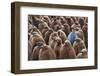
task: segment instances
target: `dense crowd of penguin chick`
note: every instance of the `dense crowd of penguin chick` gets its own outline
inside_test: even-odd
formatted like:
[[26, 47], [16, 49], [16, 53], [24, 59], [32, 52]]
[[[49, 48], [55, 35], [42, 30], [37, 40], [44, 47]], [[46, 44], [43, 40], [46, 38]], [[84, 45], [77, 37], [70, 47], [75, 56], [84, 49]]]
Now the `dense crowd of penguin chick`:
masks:
[[88, 49], [87, 51], [88, 47], [88, 18], [86, 17], [81, 17], [65, 16], [53, 16], [37, 15], [28, 15], [28, 60], [47, 60], [64, 59], [73, 59], [82, 58], [86, 58], [88, 57], [87, 53], [88, 55]]

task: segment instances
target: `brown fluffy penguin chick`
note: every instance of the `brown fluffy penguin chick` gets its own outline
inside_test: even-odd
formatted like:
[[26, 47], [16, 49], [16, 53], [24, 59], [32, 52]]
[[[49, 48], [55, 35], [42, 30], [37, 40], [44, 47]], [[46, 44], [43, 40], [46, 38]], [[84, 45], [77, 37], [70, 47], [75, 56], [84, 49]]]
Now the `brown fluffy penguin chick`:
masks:
[[54, 39], [59, 37], [57, 32], [52, 32], [54, 33], [50, 34], [49, 40], [48, 44], [50, 44], [53, 39], [54, 41]]
[[63, 59], [72, 59], [76, 58], [75, 50], [73, 48], [69, 40], [66, 40], [64, 44], [61, 49], [60, 54], [60, 58]]
[[56, 59], [56, 56], [54, 50], [52, 50], [52, 48], [50, 46], [46, 45], [44, 46], [43, 46], [41, 50], [39, 52], [39, 60], [51, 60]]
[[62, 29], [65, 33], [67, 37], [70, 32], [70, 26], [66, 23], [65, 23], [62, 28]]
[[82, 30], [81, 29], [77, 29], [79, 30], [75, 32], [78, 38], [83, 39], [81, 40], [85, 41], [84, 34]]
[[47, 45], [48, 45], [49, 38], [51, 34], [52, 32], [53, 34], [53, 29], [50, 28], [45, 34], [45, 35], [44, 39]]
[[84, 43], [84, 41], [79, 38], [77, 38], [73, 45], [73, 47], [76, 53], [76, 55], [81, 52], [82, 49], [86, 49], [86, 47]]
[[54, 39], [49, 42], [49, 46], [53, 49], [55, 48], [55, 45], [57, 45], [57, 38]]
[[59, 59], [60, 57], [60, 51], [62, 46], [63, 46], [61, 38], [57, 38], [56, 40], [56, 44], [54, 44], [54, 50], [56, 55], [56, 59]]
[[66, 34], [61, 30], [58, 30], [57, 32], [59, 36], [62, 40], [62, 43], [64, 43], [67, 38]]
[[32, 52], [31, 56], [31, 60], [39, 60], [38, 56], [39, 58], [39, 52], [40, 50], [45, 44], [41, 42], [40, 42], [36, 45], [38, 46], [35, 46]]
[[77, 56], [77, 58], [87, 58], [88, 57], [87, 54], [87, 50], [86, 49], [82, 49], [81, 54], [80, 52]]
[[38, 29], [38, 28], [34, 26], [30, 29], [29, 30], [28, 32], [31, 33], [36, 32], [40, 35], [42, 36], [42, 34]]
[[50, 27], [52, 23], [50, 18], [48, 17], [50, 16], [44, 16], [43, 18], [43, 22], [44, 20], [48, 25]]
[[43, 40], [42, 36], [35, 32], [33, 32], [31, 38], [30, 36], [30, 41], [32, 44], [32, 50], [38, 43], [39, 42], [45, 43], [44, 38]]
[[49, 28], [48, 24], [46, 22], [42, 21], [43, 22], [39, 23], [38, 28], [40, 31], [41, 33], [44, 27], [48, 27]]
[[49, 27], [45, 27], [41, 30], [43, 31], [41, 32], [43, 36], [43, 39], [45, 37], [45, 33], [49, 30]]

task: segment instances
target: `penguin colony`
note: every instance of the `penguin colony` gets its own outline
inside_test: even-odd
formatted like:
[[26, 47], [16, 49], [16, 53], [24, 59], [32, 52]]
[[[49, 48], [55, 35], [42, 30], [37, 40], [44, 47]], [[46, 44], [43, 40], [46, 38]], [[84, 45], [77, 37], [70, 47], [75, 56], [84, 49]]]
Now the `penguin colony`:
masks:
[[47, 60], [64, 59], [70, 59], [87, 58], [88, 56], [88, 49], [87, 51], [88, 47], [88, 18], [86, 17], [81, 17], [65, 16], [53, 16], [37, 15], [28, 15], [28, 60]]

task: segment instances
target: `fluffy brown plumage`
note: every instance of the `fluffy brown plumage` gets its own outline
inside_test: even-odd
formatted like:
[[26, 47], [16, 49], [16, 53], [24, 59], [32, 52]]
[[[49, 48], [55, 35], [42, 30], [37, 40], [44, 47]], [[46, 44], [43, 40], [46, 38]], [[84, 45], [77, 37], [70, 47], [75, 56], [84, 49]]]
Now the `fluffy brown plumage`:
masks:
[[87, 58], [88, 57], [87, 52], [87, 50], [86, 49], [82, 49], [80, 53], [78, 53], [77, 58]]
[[30, 30], [29, 28], [29, 33], [37, 32], [38, 34], [42, 36], [42, 34], [38, 29], [37, 27], [33, 26], [33, 28], [32, 26]]
[[39, 53], [39, 60], [45, 60], [56, 59], [56, 56], [54, 50], [52, 50], [52, 48], [50, 46], [46, 45], [44, 46], [43, 46]]
[[37, 32], [33, 32], [30, 38], [30, 42], [32, 43], [32, 49], [39, 43], [41, 43], [39, 42], [45, 43], [45, 42], [41, 35], [40, 36]]
[[66, 40], [64, 44], [61, 49], [60, 54], [60, 58], [63, 59], [72, 59], [76, 58], [75, 50], [73, 48], [70, 42], [68, 41], [70, 40]]
[[49, 28], [47, 23], [43, 21], [40, 23], [39, 22], [38, 28], [40, 31], [41, 33], [43, 29], [47, 27], [48, 28]]
[[76, 55], [81, 52], [82, 49], [86, 49], [86, 47], [84, 43], [84, 41], [79, 38], [77, 38], [73, 45], [73, 47], [76, 53]]
[[55, 41], [54, 48], [53, 48], [55, 52], [56, 56], [56, 59], [59, 59], [60, 57], [60, 52], [62, 45], [63, 47], [62, 40], [59, 38], [58, 37]]
[[57, 32], [59, 36], [62, 40], [62, 43], [64, 43], [67, 38], [66, 34], [61, 30], [58, 30]]
[[38, 46], [35, 46], [31, 54], [31, 60], [38, 60], [39, 58], [39, 52], [41, 48], [45, 45], [45, 44], [41, 42], [36, 45]]
[[51, 35], [52, 32], [53, 34], [53, 29], [49, 29], [45, 34], [44, 39], [47, 45], [48, 45], [50, 35]]
[[59, 37], [57, 33], [58, 32], [53, 32], [51, 35], [50, 33], [49, 42], [48, 44], [50, 45], [52, 40], [54, 40]]

